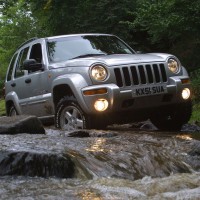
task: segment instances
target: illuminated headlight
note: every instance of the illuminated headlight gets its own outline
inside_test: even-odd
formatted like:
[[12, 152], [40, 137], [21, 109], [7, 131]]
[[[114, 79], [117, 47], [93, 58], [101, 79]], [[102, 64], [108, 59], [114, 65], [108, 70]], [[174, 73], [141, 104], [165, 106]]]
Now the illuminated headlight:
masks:
[[184, 88], [182, 91], [182, 98], [186, 100], [190, 97], [190, 90], [188, 88]]
[[100, 65], [96, 65], [92, 67], [91, 71], [91, 75], [94, 80], [99, 81], [103, 81], [107, 78], [108, 74], [106, 68], [104, 66]]
[[168, 67], [170, 70], [172, 72], [176, 74], [177, 73], [180, 71], [180, 66], [178, 62], [178, 61], [173, 58], [170, 58], [168, 61]]
[[108, 101], [104, 99], [99, 99], [95, 102], [94, 107], [96, 110], [101, 112], [106, 110], [108, 107]]

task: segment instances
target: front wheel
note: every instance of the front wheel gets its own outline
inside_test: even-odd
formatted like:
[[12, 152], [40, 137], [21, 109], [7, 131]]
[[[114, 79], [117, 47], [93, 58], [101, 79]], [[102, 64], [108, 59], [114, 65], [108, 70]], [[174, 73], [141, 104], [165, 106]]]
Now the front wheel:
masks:
[[55, 124], [57, 128], [61, 128], [61, 129], [69, 131], [77, 129], [87, 129], [91, 128], [91, 121], [90, 117], [85, 114], [79, 106], [75, 98], [73, 97], [64, 97], [64, 98], [60, 100], [57, 107], [55, 117]]
[[191, 116], [192, 112], [192, 103], [191, 101], [187, 101], [187, 102], [174, 106], [170, 108], [162, 109], [158, 112], [156, 113], [150, 118], [152, 123], [159, 129], [161, 130], [170, 131], [177, 131], [181, 130], [182, 126], [188, 122]]

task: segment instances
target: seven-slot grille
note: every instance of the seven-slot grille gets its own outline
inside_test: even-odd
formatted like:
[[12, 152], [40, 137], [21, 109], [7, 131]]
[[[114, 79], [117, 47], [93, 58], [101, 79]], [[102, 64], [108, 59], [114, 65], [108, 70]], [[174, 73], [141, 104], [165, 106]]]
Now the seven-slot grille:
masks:
[[167, 82], [167, 77], [165, 69], [164, 64], [147, 64], [145, 65], [140, 65], [126, 66], [119, 68], [114, 68], [114, 72], [115, 74], [116, 80], [118, 87], [122, 87], [134, 85], [138, 85], [147, 84]]

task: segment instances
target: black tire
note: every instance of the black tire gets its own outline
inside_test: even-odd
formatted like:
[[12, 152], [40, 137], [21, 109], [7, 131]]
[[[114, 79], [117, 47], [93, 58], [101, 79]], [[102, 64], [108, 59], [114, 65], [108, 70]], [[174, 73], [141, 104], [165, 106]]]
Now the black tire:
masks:
[[77, 129], [90, 129], [91, 127], [92, 122], [91, 121], [91, 117], [85, 114], [82, 110], [78, 104], [76, 100], [73, 96], [69, 96], [71, 97], [65, 96], [67, 97], [62, 98], [58, 104], [57, 107], [55, 115], [55, 126], [58, 128], [69, 131]]
[[8, 116], [14, 116], [18, 115], [18, 113], [14, 105], [10, 105], [12, 106], [9, 108]]
[[181, 130], [182, 126], [188, 122], [191, 116], [192, 112], [192, 103], [190, 100], [186, 102], [179, 105], [174, 106], [171, 108], [166, 109], [162, 110], [162, 109], [157, 113], [151, 117], [151, 121], [158, 129], [166, 131], [177, 131]]

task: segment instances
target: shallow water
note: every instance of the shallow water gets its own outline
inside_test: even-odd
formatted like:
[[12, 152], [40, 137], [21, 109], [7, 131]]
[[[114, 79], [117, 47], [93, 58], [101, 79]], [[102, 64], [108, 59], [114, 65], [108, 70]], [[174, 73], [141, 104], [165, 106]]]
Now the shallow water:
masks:
[[97, 200], [108, 199], [200, 199], [200, 133], [193, 133], [186, 132], [172, 133], [153, 131], [143, 131], [124, 126], [117, 126], [103, 131], [92, 130], [74, 133], [70, 133], [56, 130], [52, 128], [46, 128], [46, 135], [32, 135], [28, 134], [10, 135], [0, 135], [0, 171], [1, 175], [0, 180], [0, 199], [82, 199], [86, 200], [93, 199]]
[[56, 199], [67, 199], [74, 200], [72, 199], [93, 200], [91, 199], [100, 200], [104, 200], [111, 199], [115, 200], [138, 199], [159, 199], [167, 199], [171, 200], [178, 199], [187, 199], [198, 200], [200, 196], [200, 173], [194, 173], [190, 174], [186, 173], [171, 175], [164, 178], [157, 178], [145, 177], [141, 179], [134, 181], [129, 180], [125, 179], [113, 178], [96, 178], [92, 180], [71, 179], [41, 178], [33, 177], [35, 178], [25, 177], [4, 177], [0, 178], [0, 195], [1, 199], [19, 199], [17, 200], [26, 199], [47, 199], [51, 200]]

